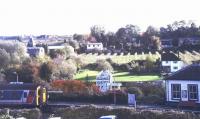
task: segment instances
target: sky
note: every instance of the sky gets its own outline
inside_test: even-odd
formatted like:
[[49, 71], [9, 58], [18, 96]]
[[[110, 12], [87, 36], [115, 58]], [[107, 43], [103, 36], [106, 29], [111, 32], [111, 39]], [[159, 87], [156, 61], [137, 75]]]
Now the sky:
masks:
[[198, 26], [200, 23], [200, 13], [199, 0], [0, 0], [0, 36], [5, 35], [39, 35], [43, 34], [56, 35], [73, 35], [74, 33], [83, 34], [90, 34], [90, 27], [97, 25], [105, 28], [106, 32], [110, 31], [115, 32], [121, 27], [124, 27], [128, 24], [138, 25], [140, 27], [141, 31], [145, 31], [148, 26], [151, 25], [158, 28], [162, 26], [166, 27], [165, 26], [179, 20], [194, 21]]

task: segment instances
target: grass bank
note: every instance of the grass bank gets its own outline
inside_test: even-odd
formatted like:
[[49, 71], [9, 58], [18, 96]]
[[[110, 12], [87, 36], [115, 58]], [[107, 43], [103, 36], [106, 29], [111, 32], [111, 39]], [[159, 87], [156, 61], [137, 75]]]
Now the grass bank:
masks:
[[[131, 74], [128, 72], [119, 72], [115, 71], [113, 75], [115, 81], [118, 82], [128, 82], [143, 81], [153, 81], [158, 80], [161, 78], [157, 75], [135, 75]], [[95, 81], [96, 77], [97, 76], [99, 72], [97, 71], [85, 70], [76, 74], [75, 79], [80, 80], [82, 80]]]

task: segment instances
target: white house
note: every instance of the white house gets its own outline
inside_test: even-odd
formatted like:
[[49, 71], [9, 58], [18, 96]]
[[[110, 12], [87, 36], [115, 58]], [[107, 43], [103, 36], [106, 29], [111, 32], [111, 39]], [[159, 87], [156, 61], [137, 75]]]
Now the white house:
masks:
[[198, 64], [192, 64], [174, 73], [170, 76], [169, 76], [164, 79], [166, 84], [166, 100], [168, 104], [176, 104], [180, 102], [181, 101], [195, 101], [195, 103], [200, 104], [200, 65]]
[[120, 89], [121, 85], [121, 83], [114, 83], [113, 77], [111, 72], [108, 70], [104, 70], [102, 71], [97, 75], [96, 80], [96, 84], [99, 88], [101, 92], [105, 92], [109, 90], [111, 90], [114, 88], [112, 87], [117, 87], [117, 89]]
[[29, 55], [29, 56], [36, 57], [38, 56], [41, 57], [45, 55], [45, 52], [43, 47], [27, 47], [27, 51]]
[[183, 60], [182, 62], [180, 58], [173, 53], [163, 53], [162, 55], [161, 53], [161, 58], [162, 64], [161, 62], [163, 72], [168, 73], [172, 73], [177, 71], [184, 67], [184, 63]]
[[103, 50], [103, 44], [101, 43], [87, 43], [87, 50], [95, 50], [93, 49]]

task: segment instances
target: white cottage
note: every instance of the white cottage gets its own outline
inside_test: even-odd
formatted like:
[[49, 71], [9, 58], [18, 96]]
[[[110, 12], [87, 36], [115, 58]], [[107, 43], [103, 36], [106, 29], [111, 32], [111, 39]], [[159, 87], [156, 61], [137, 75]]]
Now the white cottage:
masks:
[[190, 65], [180, 70], [165, 78], [166, 86], [166, 100], [168, 104], [181, 104], [178, 102], [187, 102], [192, 101], [196, 103], [196, 104], [200, 104], [200, 65], [196, 64], [192, 64], [194, 65]]
[[87, 43], [87, 50], [95, 50], [93, 49], [103, 50], [103, 44], [101, 43]]
[[112, 90], [113, 87], [117, 87], [115, 88], [120, 89], [121, 85], [121, 83], [115, 83], [113, 79], [112, 73], [108, 70], [104, 70], [102, 71], [97, 75], [96, 80], [96, 84], [99, 88], [101, 92], [105, 92], [109, 90]]
[[177, 71], [184, 67], [184, 63], [183, 60], [182, 62], [180, 58], [173, 53], [163, 53], [161, 56], [162, 64], [162, 68], [163, 72], [168, 73], [172, 73]]

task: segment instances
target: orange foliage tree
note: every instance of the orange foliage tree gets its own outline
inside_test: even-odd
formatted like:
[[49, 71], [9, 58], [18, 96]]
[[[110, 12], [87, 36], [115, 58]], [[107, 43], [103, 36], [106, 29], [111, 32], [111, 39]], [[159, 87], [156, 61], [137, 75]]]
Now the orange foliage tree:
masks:
[[95, 84], [86, 85], [86, 83], [82, 81], [76, 80], [54, 80], [53, 82], [52, 80], [51, 87], [52, 85], [53, 89], [60, 90], [64, 91], [64, 94], [67, 95], [73, 94], [84, 95], [89, 95], [98, 94], [100, 92], [98, 88]]

